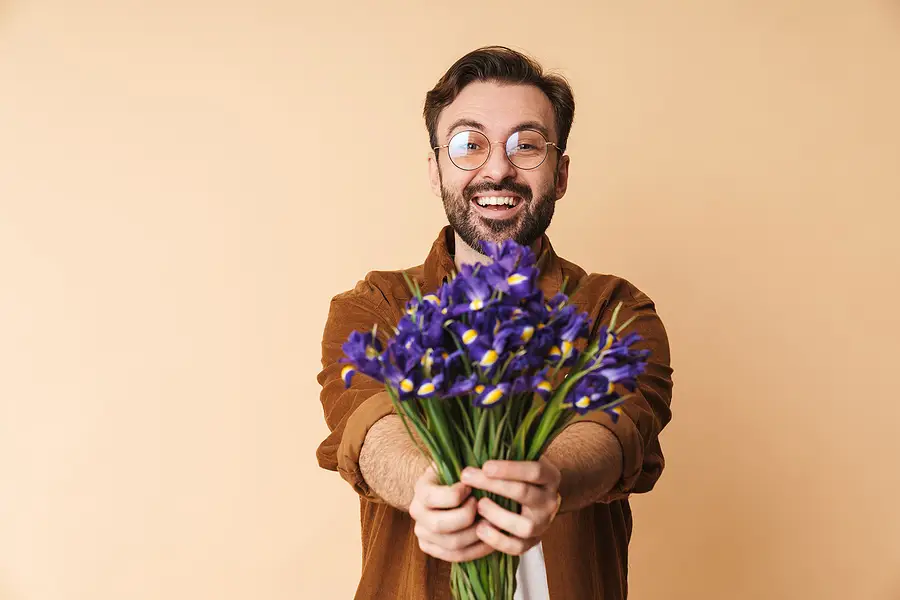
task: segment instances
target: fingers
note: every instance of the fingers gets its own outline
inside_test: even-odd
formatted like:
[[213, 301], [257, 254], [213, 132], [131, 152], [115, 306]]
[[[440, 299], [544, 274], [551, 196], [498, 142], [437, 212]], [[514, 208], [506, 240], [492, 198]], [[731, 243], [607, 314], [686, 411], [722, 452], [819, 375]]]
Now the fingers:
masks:
[[420, 540], [419, 545], [423, 552], [444, 561], [453, 563], [458, 562], [464, 562], [478, 559], [491, 554], [495, 549], [491, 546], [483, 542], [479, 541], [469, 547], [459, 550], [449, 550], [427, 541]]
[[482, 498], [477, 505], [478, 513], [497, 529], [505, 531], [521, 539], [535, 538], [544, 525], [544, 521], [549, 522], [549, 518], [545, 519], [541, 514], [541, 522], [537, 523], [525, 516], [511, 512], [503, 508], [488, 498]]
[[410, 515], [416, 522], [416, 535], [423, 531], [439, 534], [447, 534], [456, 533], [470, 526], [474, 523], [477, 512], [476, 501], [474, 497], [470, 497], [460, 507], [452, 509], [432, 509], [421, 505], [414, 500], [410, 508]]
[[448, 486], [441, 485], [433, 468], [429, 467], [417, 481], [415, 491], [415, 498], [419, 500], [425, 508], [434, 509], [455, 508], [460, 506], [465, 498], [469, 496], [471, 491], [470, 487], [461, 482]]
[[466, 485], [459, 483], [452, 486], [441, 486], [433, 470], [429, 467], [417, 483], [414, 497], [409, 509], [410, 515], [415, 521], [415, 532], [422, 552], [448, 562], [461, 562], [478, 559], [491, 553], [495, 550], [480, 540], [473, 524], [477, 514], [477, 506], [476, 499], [470, 495], [471, 489]]
[[425, 541], [448, 550], [460, 550], [472, 545], [480, 541], [475, 530], [475, 527], [471, 525], [459, 531], [452, 533], [443, 533], [428, 529], [422, 523], [416, 523], [414, 532], [420, 541]]
[[484, 543], [497, 550], [512, 555], [522, 555], [529, 549], [538, 543], [538, 538], [529, 538], [525, 539], [506, 535], [493, 526], [488, 521], [482, 520], [475, 528], [479, 537]]
[[511, 461], [491, 460], [484, 463], [482, 469], [487, 476], [492, 478], [521, 481], [538, 485], [558, 485], [560, 480], [560, 473], [557, 467], [545, 457], [537, 461]]
[[[519, 480], [500, 479], [487, 476], [483, 470], [467, 467], [462, 474], [463, 481], [475, 488], [494, 493], [517, 502], [524, 506], [529, 506], [537, 504], [544, 500], [548, 493], [546, 488]], [[555, 492], [551, 495], [555, 497]]]
[[[560, 477], [558, 469], [546, 459], [538, 461], [489, 461], [480, 469], [468, 467], [463, 471], [463, 481], [450, 486], [441, 485], [434, 468], [430, 466], [417, 481], [413, 500], [409, 509], [410, 516], [415, 520], [415, 533], [423, 552], [447, 562], [463, 562], [486, 556], [495, 550], [519, 556], [536, 544], [552, 519], [557, 505], [557, 493]], [[522, 505], [522, 515], [510, 512], [488, 498], [478, 501], [470, 494], [473, 487], [510, 499]], [[475, 520], [479, 513], [484, 519], [476, 525]]]

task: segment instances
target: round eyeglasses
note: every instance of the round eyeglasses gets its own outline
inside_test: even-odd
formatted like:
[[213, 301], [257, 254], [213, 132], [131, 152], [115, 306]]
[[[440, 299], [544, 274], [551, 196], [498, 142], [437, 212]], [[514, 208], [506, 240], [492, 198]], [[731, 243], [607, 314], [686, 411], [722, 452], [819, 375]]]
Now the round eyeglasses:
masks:
[[[483, 133], [473, 130], [464, 130], [452, 136], [448, 144], [432, 148], [436, 151], [442, 148], [447, 148], [449, 157], [452, 163], [461, 170], [470, 171], [479, 169], [488, 161], [494, 144], [504, 144], [504, 142], [491, 142]], [[549, 147], [552, 146], [562, 153], [565, 149], [548, 140], [538, 131], [527, 129], [514, 132], [505, 142], [505, 153], [512, 165], [523, 170], [531, 170], [540, 166], [547, 157]]]

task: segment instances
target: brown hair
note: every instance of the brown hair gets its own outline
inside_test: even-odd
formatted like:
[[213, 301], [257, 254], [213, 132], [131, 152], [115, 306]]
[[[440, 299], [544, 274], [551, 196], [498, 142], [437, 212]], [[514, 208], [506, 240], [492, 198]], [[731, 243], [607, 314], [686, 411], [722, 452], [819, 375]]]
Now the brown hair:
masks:
[[540, 64], [528, 56], [503, 46], [486, 46], [470, 52], [455, 62], [426, 96], [424, 108], [424, 116], [432, 148], [438, 146], [436, 127], [439, 116], [443, 109], [454, 101], [463, 88], [474, 81], [492, 81], [536, 86], [548, 97], [554, 110], [556, 130], [559, 136], [558, 143], [561, 149], [565, 149], [574, 116], [574, 96], [568, 83], [561, 75], [545, 73]]

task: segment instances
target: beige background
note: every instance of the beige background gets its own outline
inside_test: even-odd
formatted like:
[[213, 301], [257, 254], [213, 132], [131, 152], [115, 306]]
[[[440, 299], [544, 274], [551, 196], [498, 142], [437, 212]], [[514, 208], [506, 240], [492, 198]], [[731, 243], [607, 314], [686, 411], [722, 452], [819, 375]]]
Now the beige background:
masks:
[[530, 52], [571, 79], [577, 100], [570, 189], [549, 232], [559, 252], [589, 269], [624, 275], [655, 299], [670, 333], [676, 371], [675, 418], [662, 440], [670, 464], [656, 491], [634, 500], [636, 526], [631, 558], [632, 597], [638, 600], [900, 599], [900, 442], [897, 394], [900, 179], [900, 4], [886, 0], [515, 3], [371, 3], [183, 0], [127, 1], [0, 0], [0, 598], [4, 600], [350, 599], [359, 573], [357, 500], [336, 474], [318, 470], [313, 451], [326, 432], [317, 397], [318, 346], [329, 298], [375, 268], [399, 268], [421, 262], [444, 217], [427, 188], [427, 140], [420, 114], [424, 94], [455, 58], [481, 44], [504, 43]]

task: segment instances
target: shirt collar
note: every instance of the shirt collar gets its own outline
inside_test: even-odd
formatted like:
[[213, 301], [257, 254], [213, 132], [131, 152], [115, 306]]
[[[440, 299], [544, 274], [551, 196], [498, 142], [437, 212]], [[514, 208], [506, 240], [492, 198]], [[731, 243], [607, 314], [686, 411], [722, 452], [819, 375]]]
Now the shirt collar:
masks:
[[[433, 292], [457, 270], [452, 254], [455, 239], [452, 227], [448, 225], [442, 229], [434, 243], [424, 265], [425, 286], [429, 292]], [[545, 233], [541, 239], [541, 251], [536, 264], [539, 270], [538, 286], [548, 298], [554, 295], [561, 289], [563, 279], [562, 265], [551, 244], [548, 237]]]

